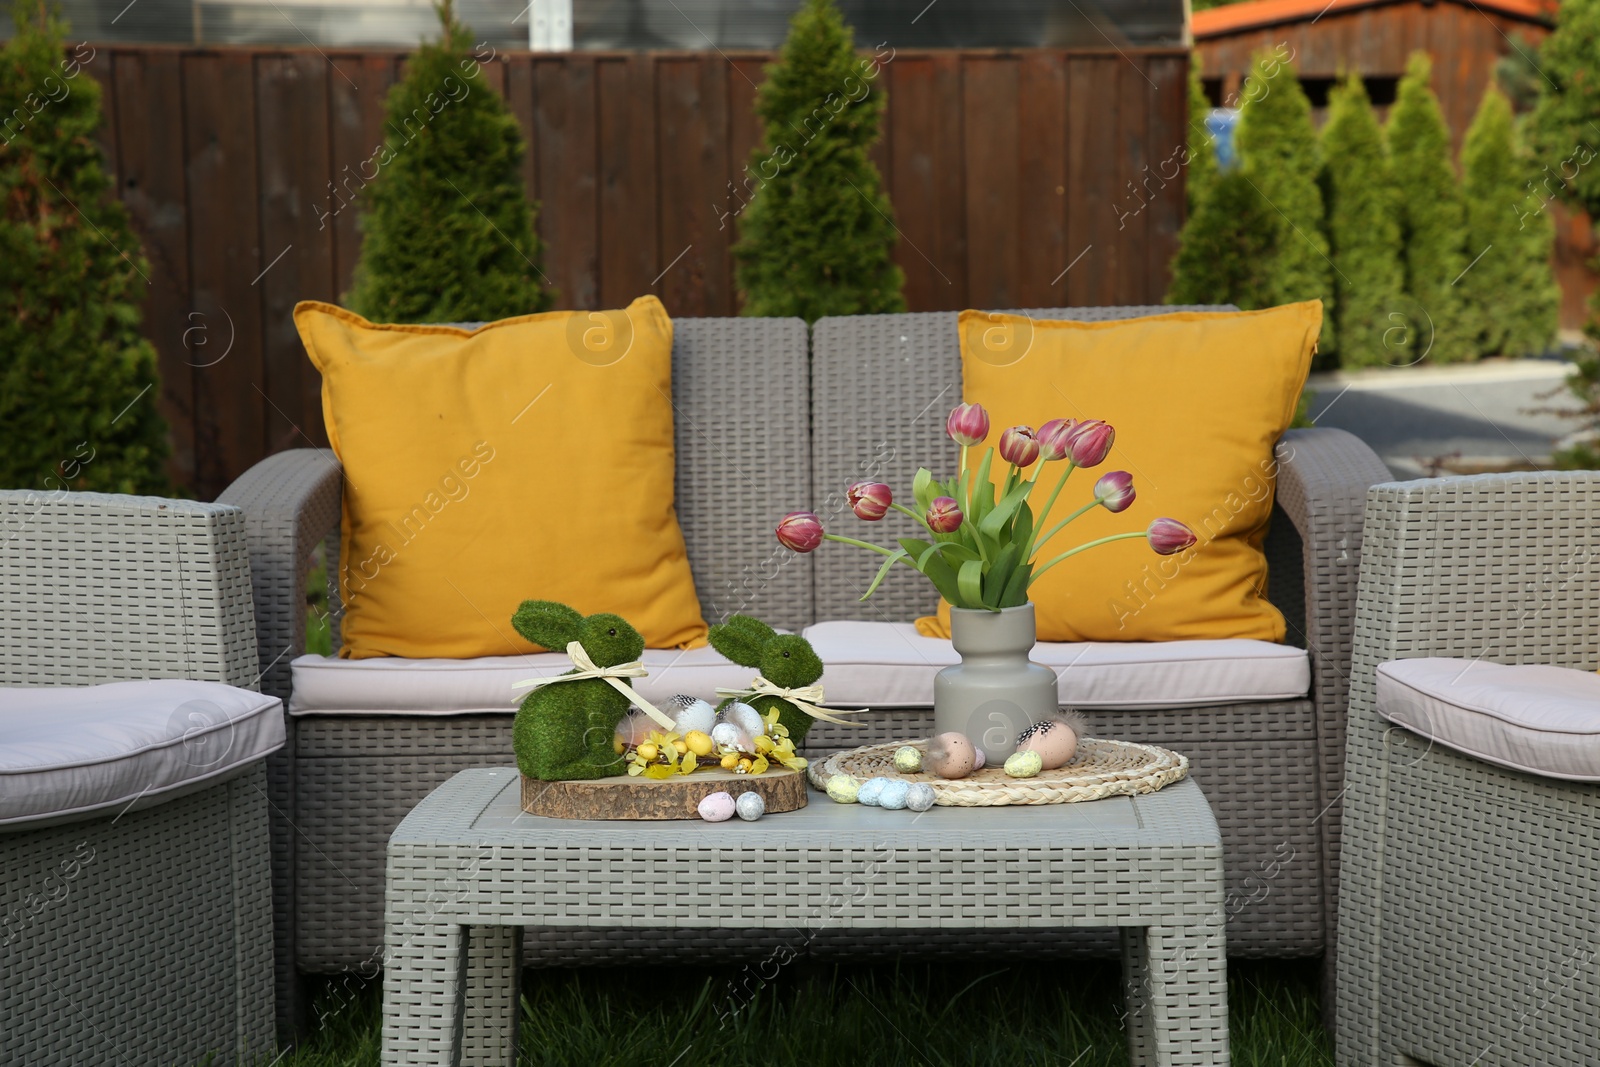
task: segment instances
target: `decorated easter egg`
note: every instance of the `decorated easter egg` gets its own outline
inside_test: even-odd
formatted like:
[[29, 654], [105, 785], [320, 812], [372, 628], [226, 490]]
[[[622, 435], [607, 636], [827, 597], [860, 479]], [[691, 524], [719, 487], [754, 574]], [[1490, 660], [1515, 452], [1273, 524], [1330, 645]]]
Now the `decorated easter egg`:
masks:
[[736, 803], [731, 795], [725, 791], [718, 791], [708, 795], [699, 802], [698, 811], [701, 818], [709, 822], [721, 822], [732, 818], [736, 809]]
[[902, 745], [894, 752], [893, 761], [896, 770], [906, 773], [919, 771], [922, 767], [923, 757], [921, 750], [911, 745]]
[[663, 706], [663, 711], [674, 719], [673, 731], [685, 735], [693, 731], [709, 734], [716, 721], [716, 712], [714, 707], [706, 701], [688, 695], [680, 694], [669, 699]]
[[934, 806], [937, 799], [937, 791], [930, 785], [918, 782], [910, 784], [906, 801], [906, 807], [910, 810], [917, 812], [923, 812]]
[[893, 810], [899, 810], [907, 807], [910, 783], [902, 779], [888, 779], [879, 794], [878, 803], [882, 808]]
[[1015, 753], [1006, 759], [1004, 766], [1004, 772], [1009, 776], [1016, 778], [1030, 778], [1036, 776], [1042, 770], [1042, 759], [1039, 753], [1033, 750], [1023, 750]]
[[869, 779], [859, 787], [857, 798], [857, 802], [864, 805], [873, 806], [878, 805], [880, 796], [891, 780], [882, 776]]
[[975, 757], [974, 770], [978, 770], [984, 768], [987, 762], [987, 758], [983, 749], [979, 747], [975, 747]]
[[766, 732], [766, 724], [758, 710], [748, 704], [736, 701], [730, 704], [719, 713], [718, 718], [721, 722], [731, 723], [736, 726], [751, 738], [762, 735]]
[[840, 774], [829, 780], [826, 790], [828, 797], [838, 803], [856, 803], [859, 790], [859, 783], [852, 777]]
[[733, 723], [724, 721], [716, 723], [711, 730], [710, 736], [715, 745], [723, 749], [731, 749], [743, 752], [753, 751], [753, 736], [748, 734]]
[[1018, 740], [1017, 752], [1032, 751], [1037, 752], [1041, 758], [1043, 769], [1054, 769], [1063, 766], [1070, 761], [1075, 753], [1077, 744], [1077, 733], [1067, 722], [1058, 718], [1050, 718], [1035, 723], [1020, 734]]
[[736, 812], [741, 819], [747, 821], [754, 821], [758, 819], [765, 813], [766, 807], [765, 801], [761, 794], [752, 791], [740, 794], [735, 801]]
[[929, 742], [923, 761], [923, 769], [945, 779], [960, 779], [970, 774], [975, 767], [977, 749], [966, 736], [957, 732], [946, 732], [936, 736]]
[[687, 750], [697, 756], [706, 756], [711, 754], [714, 744], [710, 736], [700, 730], [694, 730], [687, 733], [683, 738]]

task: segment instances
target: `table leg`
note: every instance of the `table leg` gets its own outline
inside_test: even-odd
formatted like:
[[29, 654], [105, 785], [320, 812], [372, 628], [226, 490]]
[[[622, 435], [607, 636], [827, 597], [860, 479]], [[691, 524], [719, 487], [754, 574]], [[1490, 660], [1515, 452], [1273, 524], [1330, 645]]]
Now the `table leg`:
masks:
[[463, 927], [452, 923], [425, 923], [401, 920], [387, 924], [383, 985], [382, 1064], [386, 1067], [455, 1067], [459, 1063], [466, 971], [466, 939]]
[[522, 928], [518, 926], [472, 926], [467, 929], [466, 991], [461, 1063], [463, 1067], [515, 1067], [517, 1052], [517, 1028], [519, 1019]]
[[1221, 926], [1122, 928], [1122, 951], [1130, 1061], [1136, 1067], [1224, 1067], [1229, 1063], [1225, 942]]

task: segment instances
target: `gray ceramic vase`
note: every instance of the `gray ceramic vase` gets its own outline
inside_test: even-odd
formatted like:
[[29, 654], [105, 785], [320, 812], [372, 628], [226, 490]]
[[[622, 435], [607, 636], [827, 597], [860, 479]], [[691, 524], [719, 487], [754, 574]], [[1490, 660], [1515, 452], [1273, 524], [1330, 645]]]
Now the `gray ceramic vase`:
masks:
[[966, 735], [984, 752], [988, 764], [998, 766], [1015, 751], [1018, 734], [1036, 722], [1058, 712], [1057, 679], [1053, 671], [1028, 659], [1036, 640], [1034, 604], [1030, 603], [997, 611], [951, 608], [952, 642], [963, 662], [940, 670], [934, 682], [934, 732], [956, 731]]

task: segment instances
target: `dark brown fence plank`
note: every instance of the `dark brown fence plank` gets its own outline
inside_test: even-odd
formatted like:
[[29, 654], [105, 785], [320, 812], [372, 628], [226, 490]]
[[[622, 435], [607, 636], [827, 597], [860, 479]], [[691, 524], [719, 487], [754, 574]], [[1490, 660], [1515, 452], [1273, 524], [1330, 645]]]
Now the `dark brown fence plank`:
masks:
[[547, 244], [544, 271], [559, 292], [558, 306], [568, 308], [597, 308], [599, 283], [596, 171], [595, 59], [584, 55], [549, 57], [541, 55], [533, 60], [536, 95], [536, 136], [538, 144], [539, 187], [547, 202], [539, 220], [541, 236]]
[[597, 62], [600, 241], [600, 307], [619, 308], [650, 291], [651, 284], [664, 265], [659, 256], [657, 203], [653, 187], [659, 164], [654, 107], [640, 105], [654, 98], [654, 57], [643, 54], [629, 57], [609, 57]]
[[981, 308], [1008, 308], [1018, 306], [1016, 283], [1020, 261], [1019, 246], [1028, 238], [1017, 230], [1018, 218], [1032, 205], [1020, 205], [1018, 166], [1020, 159], [1018, 108], [992, 108], [991, 100], [1018, 100], [1019, 81], [1017, 59], [1010, 57], [969, 58], [964, 68], [964, 108], [966, 172], [968, 303]]
[[1115, 130], [1116, 144], [1107, 158], [1115, 161], [1109, 169], [1114, 173], [1114, 196], [1131, 213], [1119, 219], [1114, 241], [1117, 275], [1108, 303], [1122, 293], [1129, 302], [1144, 303], [1149, 297], [1147, 228], [1150, 218], [1148, 203], [1155, 194], [1146, 184], [1151, 160], [1148, 138], [1148, 114], [1153, 86], [1142, 57], [1132, 57], [1116, 66], [1120, 84], [1117, 95], [1120, 119]]
[[728, 230], [730, 277], [733, 281], [735, 308], [742, 307], [742, 295], [737, 290], [737, 278], [732, 253], [738, 238], [738, 219], [760, 185], [759, 167], [751, 165], [752, 154], [762, 141], [761, 124], [755, 110], [758, 89], [765, 78], [765, 58], [736, 56], [731, 58], [728, 80], [729, 112], [729, 181], [720, 188], [714, 200], [718, 207], [714, 213], [718, 226]]
[[206, 329], [208, 341], [195, 378], [196, 491], [205, 498], [213, 498], [230, 480], [266, 453], [261, 308], [253, 282], [262, 268], [259, 243], [255, 114], [254, 57], [248, 52], [190, 54], [184, 61], [187, 187], [190, 195], [191, 247], [191, 294], [196, 323]]
[[[261, 57], [257, 64], [258, 128], [262, 273], [257, 281], [264, 334], [262, 389], [269, 404], [264, 414], [268, 452], [293, 447], [326, 446], [327, 440], [320, 404], [320, 377], [305, 354], [291, 315], [295, 303], [303, 299], [336, 300], [332, 231], [319, 213], [326, 209], [304, 194], [328, 179], [329, 165], [329, 64], [312, 53]], [[366, 182], [360, 165], [345, 164], [333, 177], [336, 187], [355, 195]]]
[[673, 165], [661, 168], [659, 189], [661, 275], [655, 286], [670, 314], [677, 316], [728, 315], [734, 311], [728, 268], [728, 228], [719, 228], [718, 196], [731, 176], [728, 157], [726, 61], [717, 55], [659, 59], [656, 69], [660, 157], [671, 157]]
[[1012, 294], [1019, 307], [1043, 307], [1064, 305], [1066, 296], [1064, 271], [1069, 261], [1066, 246], [1066, 127], [1066, 73], [1064, 59], [1056, 53], [1029, 53], [1021, 59], [1017, 89], [1019, 134], [1019, 190], [1012, 225], [1018, 251], [1017, 272]]
[[[892, 71], [893, 104], [897, 116], [889, 135], [893, 155], [899, 161], [888, 189], [901, 236], [894, 256], [906, 275], [905, 296], [910, 311], [955, 309], [967, 303], [965, 159], [963, 144], [962, 69], [959, 55], [898, 56], [878, 73], [878, 84]], [[871, 91], [881, 91], [876, 82]]]
[[[1185, 101], [1187, 74], [1186, 64], [1181, 57], [1152, 57], [1146, 69], [1155, 85], [1149, 89], [1149, 134], [1152, 180], [1152, 199], [1146, 210], [1148, 217], [1145, 233], [1146, 253], [1147, 300], [1154, 303], [1162, 300], [1170, 283], [1172, 260], [1176, 253], [1185, 211], [1184, 187], [1188, 116]], [[1210, 151], [1209, 147], [1201, 144], [1199, 150]]]
[[[395, 79], [396, 61], [392, 54], [332, 57], [329, 83], [331, 160], [330, 172], [319, 186], [306, 192], [316, 206], [318, 225], [332, 228], [336, 300], [349, 291], [360, 248], [359, 214], [363, 206], [360, 197], [332, 182], [334, 175], [355, 174], [360, 180], [369, 180], [380, 173], [384, 155], [381, 150], [388, 138], [385, 120], [387, 94]], [[359, 194], [359, 187], [352, 184], [352, 189]]]
[[521, 129], [526, 147], [523, 162], [524, 185], [529, 198], [536, 203], [539, 199], [535, 129], [535, 113], [532, 56], [522, 54], [507, 57], [506, 88], [507, 102]]

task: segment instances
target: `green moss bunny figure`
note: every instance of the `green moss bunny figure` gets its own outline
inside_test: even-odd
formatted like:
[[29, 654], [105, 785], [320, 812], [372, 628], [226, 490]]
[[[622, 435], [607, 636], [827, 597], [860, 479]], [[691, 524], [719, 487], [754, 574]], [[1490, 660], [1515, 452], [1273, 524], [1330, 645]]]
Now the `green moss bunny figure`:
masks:
[[[519, 769], [526, 777], [547, 781], [601, 778], [624, 773], [623, 759], [614, 749], [615, 728], [630, 707], [630, 699], [602, 678], [592, 677], [540, 685], [523, 700], [513, 724], [513, 743]], [[641, 635], [624, 619], [611, 613], [584, 617], [566, 604], [528, 600], [521, 604], [512, 618], [513, 627], [528, 640], [550, 650], [564, 652], [570, 642], [577, 641], [597, 668], [615, 667], [640, 659], [645, 645]], [[580, 673], [577, 666], [566, 675]]]
[[[821, 677], [825, 668], [808, 641], [798, 635], [777, 633], [772, 627], [752, 617], [734, 614], [724, 623], [710, 627], [709, 644], [733, 663], [756, 669], [761, 677], [783, 689], [794, 689], [814, 685]], [[764, 716], [773, 708], [778, 709], [778, 718], [796, 745], [801, 744], [814, 719], [787, 699], [768, 694], [755, 696], [744, 700]], [[718, 708], [724, 708], [737, 698], [729, 697]]]

